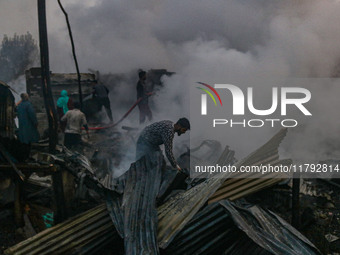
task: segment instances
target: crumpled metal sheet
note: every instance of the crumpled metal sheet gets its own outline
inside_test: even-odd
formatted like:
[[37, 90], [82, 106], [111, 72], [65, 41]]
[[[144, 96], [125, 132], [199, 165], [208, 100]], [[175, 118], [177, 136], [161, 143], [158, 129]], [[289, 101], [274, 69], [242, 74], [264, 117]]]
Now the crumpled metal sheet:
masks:
[[80, 164], [83, 167], [88, 170], [91, 174], [95, 175], [95, 169], [93, 169], [92, 165], [88, 158], [81, 154], [77, 152], [72, 151], [64, 147], [64, 151], [67, 158], [73, 162]]
[[101, 184], [107, 189], [111, 190], [115, 190], [117, 185], [118, 185], [117, 182], [117, 178], [114, 178], [113, 174], [106, 174], [108, 175], [104, 175], [106, 176], [100, 180]]
[[157, 238], [157, 224], [158, 220], [156, 206], [156, 200], [161, 184], [162, 171], [165, 166], [165, 162], [161, 152], [154, 152], [143, 157], [144, 160], [139, 160], [135, 163], [131, 165], [130, 169], [127, 173], [126, 183], [123, 196], [122, 205], [124, 212], [124, 233], [125, 253], [130, 255], [145, 254], [159, 254]]
[[[158, 228], [158, 238], [160, 247], [164, 249], [168, 246], [173, 239], [193, 217], [198, 211], [226, 180], [231, 175], [228, 173], [221, 173], [218, 179], [209, 179], [185, 192], [174, 197], [158, 208], [159, 221]], [[235, 164], [238, 169], [242, 165], [254, 165], [274, 162], [278, 162], [278, 148], [281, 142], [286, 135], [287, 129], [282, 129], [266, 143], [247, 157]], [[222, 165], [224, 158], [219, 158], [220, 165]]]
[[[264, 188], [267, 188], [281, 182], [287, 178], [282, 178], [286, 176], [281, 174], [276, 173], [272, 173], [268, 175], [267, 174], [266, 178], [261, 178], [261, 174], [257, 174], [259, 178], [254, 178], [254, 176], [251, 178], [233, 178], [227, 179], [215, 193], [209, 199], [208, 203], [212, 203], [220, 200], [228, 198], [230, 200], [235, 200], [241, 198], [258, 191]], [[289, 165], [293, 162], [289, 159], [281, 160], [275, 162], [271, 162], [271, 166], [280, 165]], [[247, 177], [246, 173], [244, 176]]]
[[257, 206], [236, 205], [226, 200], [220, 201], [220, 203], [223, 207], [227, 209], [235, 224], [253, 240], [257, 244], [266, 250], [274, 254], [281, 255], [310, 255], [321, 254], [317, 249], [310, 241], [294, 228], [277, 215], [268, 210], [265, 210]]
[[120, 179], [120, 189], [123, 193], [109, 191], [107, 197], [107, 207], [111, 217], [118, 232], [124, 239], [125, 253], [130, 255], [139, 254], [159, 254], [157, 238], [157, 225], [158, 219], [156, 207], [156, 199], [159, 193], [162, 181], [162, 176], [164, 172], [165, 162], [161, 152], [155, 152], [149, 154], [132, 164], [130, 168]]
[[158, 208], [159, 221], [158, 228], [158, 235], [160, 247], [165, 249], [175, 236], [191, 219], [206, 202], [207, 200], [216, 190], [223, 182], [223, 179], [209, 179], [204, 182], [190, 189], [171, 198], [164, 204]]
[[122, 199], [123, 195], [112, 191], [108, 191], [107, 193], [106, 191], [106, 207], [112, 221], [115, 227], [117, 232], [121, 238], [124, 238], [124, 214], [122, 210], [121, 209]]
[[207, 206], [195, 215], [193, 218], [175, 238], [164, 253], [174, 255], [199, 254], [203, 255], [208, 254], [222, 254], [228, 246], [238, 238], [233, 231], [239, 231], [224, 208], [218, 203], [214, 203]]
[[[197, 255], [214, 254], [236, 255], [251, 254], [267, 255], [272, 254], [300, 254], [319, 254], [317, 250], [306, 238], [275, 214], [253, 205], [238, 206], [232, 203], [227, 200], [223, 200], [209, 205], [196, 214], [193, 218], [174, 239], [165, 251], [165, 254], [178, 255], [186, 255], [193, 254]], [[276, 249], [272, 248], [272, 246], [281, 248], [281, 253]]]

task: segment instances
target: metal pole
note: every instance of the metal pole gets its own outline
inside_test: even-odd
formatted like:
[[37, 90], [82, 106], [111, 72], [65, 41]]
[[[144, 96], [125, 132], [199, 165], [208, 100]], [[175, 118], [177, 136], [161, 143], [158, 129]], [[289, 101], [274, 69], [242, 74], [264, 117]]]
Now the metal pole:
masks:
[[39, 32], [39, 43], [40, 47], [41, 67], [42, 87], [44, 99], [45, 106], [48, 119], [49, 127], [49, 151], [54, 152], [57, 142], [58, 136], [57, 132], [58, 124], [56, 110], [54, 104], [50, 82], [49, 56], [48, 49], [47, 25], [46, 22], [46, 5], [45, 0], [38, 0], [38, 10]]
[[58, 0], [58, 3], [63, 13], [64, 13], [68, 29], [72, 48], [72, 52], [75, 63], [77, 74], [78, 85], [79, 95], [79, 101], [81, 109], [82, 111], [83, 109], [83, 101], [82, 94], [81, 81], [81, 77], [79, 69], [79, 67], [75, 51], [75, 47], [73, 37], [71, 28], [67, 12], [65, 10], [60, 0]]

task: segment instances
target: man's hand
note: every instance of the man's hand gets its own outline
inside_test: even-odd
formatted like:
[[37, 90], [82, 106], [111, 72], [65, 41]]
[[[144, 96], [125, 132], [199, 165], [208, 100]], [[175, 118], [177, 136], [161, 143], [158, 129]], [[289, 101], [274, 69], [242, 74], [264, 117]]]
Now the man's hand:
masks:
[[178, 165], [176, 165], [177, 170], [180, 172], [182, 171], [181, 167]]

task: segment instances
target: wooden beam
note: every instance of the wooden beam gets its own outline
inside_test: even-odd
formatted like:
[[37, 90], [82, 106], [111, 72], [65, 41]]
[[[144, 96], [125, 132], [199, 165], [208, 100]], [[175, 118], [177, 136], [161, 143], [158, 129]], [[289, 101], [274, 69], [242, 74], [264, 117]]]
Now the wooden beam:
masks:
[[63, 186], [62, 175], [61, 171], [57, 168], [55, 168], [55, 170], [53, 174], [52, 173], [53, 188], [55, 201], [56, 209], [54, 220], [55, 223], [59, 223], [66, 219], [67, 217], [65, 202], [64, 191]]
[[50, 78], [49, 58], [48, 45], [47, 27], [46, 18], [46, 4], [45, 0], [38, 0], [38, 10], [39, 32], [40, 58], [41, 58], [41, 68], [42, 88], [47, 116], [48, 116], [49, 130], [49, 152], [52, 153], [54, 152], [58, 139], [57, 131], [58, 127], [58, 123], [56, 111], [52, 94]]

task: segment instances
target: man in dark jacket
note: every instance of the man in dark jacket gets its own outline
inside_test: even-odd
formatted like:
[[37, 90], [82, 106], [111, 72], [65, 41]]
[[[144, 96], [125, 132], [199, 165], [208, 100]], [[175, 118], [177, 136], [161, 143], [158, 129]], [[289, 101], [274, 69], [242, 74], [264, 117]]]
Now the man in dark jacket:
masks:
[[146, 86], [146, 72], [141, 70], [140, 72], [139, 70], [139, 80], [137, 84], [137, 100], [141, 100], [138, 104], [139, 109], [140, 113], [140, 123], [144, 123], [146, 117], [148, 117], [149, 121], [153, 120], [152, 119], [152, 113], [149, 107], [148, 102], [148, 97], [153, 93], [147, 93]]
[[21, 96], [22, 101], [18, 104], [17, 109], [17, 114], [19, 122], [19, 130], [18, 137], [21, 143], [30, 144], [34, 142], [38, 142], [39, 138], [39, 134], [37, 128], [38, 124], [35, 111], [30, 101], [29, 102], [29, 97], [27, 93], [22, 93]]
[[109, 91], [106, 86], [102, 83], [99, 83], [94, 86], [92, 94], [93, 94], [93, 97], [96, 101], [98, 105], [100, 110], [101, 110], [102, 106], [104, 106], [108, 116], [111, 122], [113, 122], [112, 112], [111, 109], [110, 105], [110, 101], [108, 97]]

